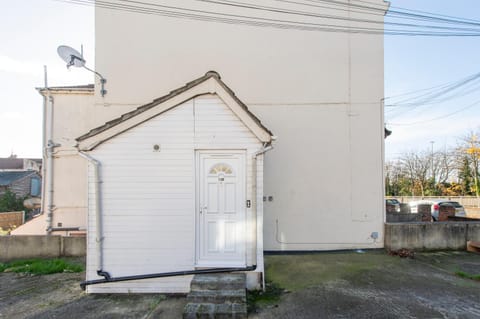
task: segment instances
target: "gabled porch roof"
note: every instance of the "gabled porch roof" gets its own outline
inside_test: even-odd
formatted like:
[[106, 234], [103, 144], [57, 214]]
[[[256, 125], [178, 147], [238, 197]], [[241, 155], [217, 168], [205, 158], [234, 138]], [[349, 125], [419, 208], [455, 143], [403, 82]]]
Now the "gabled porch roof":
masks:
[[79, 149], [85, 151], [93, 150], [96, 147], [107, 140], [171, 109], [187, 101], [199, 96], [209, 94], [216, 94], [253, 133], [259, 140], [265, 143], [271, 143], [273, 135], [249, 109], [221, 79], [220, 75], [214, 71], [209, 71], [203, 76], [195, 80], [188, 83], [184, 86], [172, 91], [166, 95], [156, 99], [149, 103], [141, 106], [134, 110], [124, 114], [119, 117], [91, 130], [87, 133], [77, 138]]

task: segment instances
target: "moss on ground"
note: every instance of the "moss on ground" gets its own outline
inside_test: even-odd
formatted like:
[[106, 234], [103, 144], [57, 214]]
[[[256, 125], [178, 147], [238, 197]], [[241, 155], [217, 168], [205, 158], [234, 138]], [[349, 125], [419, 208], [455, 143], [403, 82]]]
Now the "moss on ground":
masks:
[[288, 290], [295, 291], [348, 277], [351, 278], [370, 271], [385, 267], [392, 267], [396, 264], [403, 262], [400, 258], [393, 258], [389, 256], [383, 251], [366, 251], [358, 253], [349, 251], [350, 252], [333, 252], [317, 253], [297, 255], [269, 255], [265, 256], [266, 271], [266, 278], [270, 281]]
[[265, 286], [265, 291], [258, 290], [254, 291], [248, 291], [247, 297], [247, 301], [248, 311], [250, 313], [254, 312], [259, 308], [267, 307], [276, 305], [279, 301], [281, 296], [285, 290], [278, 285], [271, 282], [267, 282]]
[[474, 274], [467, 273], [463, 271], [456, 271], [455, 274], [460, 277], [474, 280], [479, 281], [480, 281], [480, 274], [472, 275]]

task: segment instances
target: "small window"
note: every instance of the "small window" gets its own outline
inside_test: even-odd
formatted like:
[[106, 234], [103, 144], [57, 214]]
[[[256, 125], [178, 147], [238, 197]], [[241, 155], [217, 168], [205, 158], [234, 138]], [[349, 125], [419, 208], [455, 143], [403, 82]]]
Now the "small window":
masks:
[[227, 164], [223, 163], [219, 163], [215, 165], [210, 169], [209, 174], [216, 175], [220, 173], [222, 173], [226, 175], [231, 175], [233, 172], [232, 168]]

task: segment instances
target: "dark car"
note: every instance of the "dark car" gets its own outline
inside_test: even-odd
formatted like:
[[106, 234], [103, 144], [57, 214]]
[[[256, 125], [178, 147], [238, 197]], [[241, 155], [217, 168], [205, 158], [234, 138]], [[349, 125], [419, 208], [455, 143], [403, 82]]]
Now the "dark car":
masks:
[[389, 213], [400, 213], [401, 209], [400, 208], [400, 202], [396, 199], [386, 199], [386, 212]]

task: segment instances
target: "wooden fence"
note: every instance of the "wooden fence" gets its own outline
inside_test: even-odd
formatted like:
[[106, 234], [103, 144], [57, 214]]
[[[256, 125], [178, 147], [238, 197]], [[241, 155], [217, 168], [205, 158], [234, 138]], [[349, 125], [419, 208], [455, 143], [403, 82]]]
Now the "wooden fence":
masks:
[[22, 210], [18, 212], [0, 212], [0, 228], [4, 229], [5, 230], [20, 226], [21, 225], [25, 222], [25, 214]]

